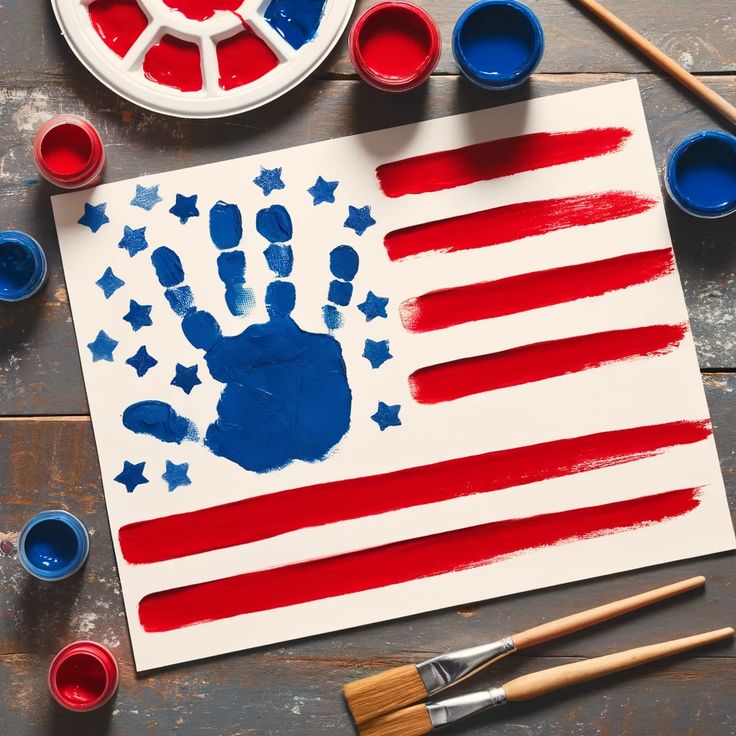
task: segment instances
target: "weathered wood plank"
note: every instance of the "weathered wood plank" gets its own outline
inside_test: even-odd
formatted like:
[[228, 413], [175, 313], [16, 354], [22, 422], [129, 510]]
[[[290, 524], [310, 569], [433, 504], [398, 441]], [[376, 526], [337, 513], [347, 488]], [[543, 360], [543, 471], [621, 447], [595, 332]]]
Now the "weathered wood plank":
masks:
[[[736, 71], [736, 21], [731, 0], [710, 0], [704, 3], [692, 3], [685, 0], [653, 0], [643, 3], [633, 0], [607, 0], [607, 6], [691, 71], [704, 72]], [[572, 72], [640, 72], [648, 69], [647, 63], [585, 15], [569, 0], [527, 0], [539, 17], [545, 30], [546, 47], [540, 70], [547, 73]], [[42, 0], [5, 3], [0, 21], [6, 31], [0, 53], [0, 67], [6, 71], [7, 78], [31, 81], [54, 78], [80, 78], [87, 75], [61, 36], [48, 3]], [[471, 2], [449, 2], [445, 0], [424, 0], [420, 3], [432, 14], [440, 28], [443, 40], [443, 52], [437, 73], [457, 73], [451, 50], [452, 29], [459, 14]], [[344, 38], [319, 72], [327, 75], [356, 76], [347, 54], [347, 44]], [[360, 11], [372, 4], [374, 0], [359, 0], [357, 7]]]
[[[523, 99], [526, 95], [541, 96], [624, 78], [619, 76], [572, 75], [535, 77], [529, 89], [495, 96], [475, 89], [455, 78], [433, 78], [426, 93], [409, 94], [400, 101], [353, 81], [309, 82], [265, 109], [223, 121], [190, 121], [166, 119], [130, 106], [87, 77], [73, 86], [54, 84], [6, 88], [4, 113], [0, 119], [0, 137], [7, 149], [0, 153], [0, 227], [15, 227], [30, 232], [47, 248], [50, 266], [49, 285], [32, 301], [0, 307], [0, 411], [6, 415], [84, 414], [87, 408], [48, 198], [54, 189], [37, 180], [30, 151], [35, 127], [56, 111], [77, 111], [93, 119], [108, 144], [110, 161], [107, 179], [112, 181], [147, 173], [209, 162], [286, 146], [396, 125]], [[696, 221], [670, 206], [668, 212], [702, 366], [707, 369], [736, 367], [736, 333], [733, 329], [732, 305], [735, 297], [733, 231], [731, 220]], [[639, 78], [656, 155], [661, 167], [668, 150], [681, 136], [714, 123], [668, 82], [650, 74]], [[718, 91], [736, 98], [736, 75], [711, 80]]]

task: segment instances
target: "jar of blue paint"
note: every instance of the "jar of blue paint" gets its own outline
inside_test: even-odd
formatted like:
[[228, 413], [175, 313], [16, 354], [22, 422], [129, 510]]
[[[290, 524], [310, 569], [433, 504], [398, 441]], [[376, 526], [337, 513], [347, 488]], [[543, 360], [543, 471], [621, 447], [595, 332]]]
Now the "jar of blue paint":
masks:
[[47, 272], [47, 265], [44, 253], [38, 242], [23, 232], [12, 230], [0, 231], [0, 301], [13, 302], [28, 298], [37, 292], [42, 286], [45, 280]]
[[531, 9], [516, 0], [480, 0], [465, 10], [458, 19], [453, 31], [452, 48], [457, 63], [465, 77], [481, 87], [491, 90], [503, 90], [517, 86], [526, 81], [538, 65], [542, 57], [544, 49], [544, 36], [541, 24]]
[[58, 509], [40, 512], [27, 522], [22, 530], [18, 545], [18, 553], [21, 564], [31, 575], [46, 581], [57, 581], [71, 576], [83, 566], [89, 553], [89, 538], [86, 528], [79, 519], [67, 511]]
[[717, 218], [736, 213], [736, 136], [718, 131], [702, 131], [693, 134], [681, 141], [670, 153], [666, 167], [665, 184], [670, 197], [686, 213], [703, 218]]

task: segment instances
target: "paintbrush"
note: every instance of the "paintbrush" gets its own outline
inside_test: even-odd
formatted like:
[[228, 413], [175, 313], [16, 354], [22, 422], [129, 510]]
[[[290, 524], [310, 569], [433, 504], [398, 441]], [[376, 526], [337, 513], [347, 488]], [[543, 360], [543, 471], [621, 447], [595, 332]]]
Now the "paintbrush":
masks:
[[607, 26], [648, 58], [664, 71], [679, 82], [718, 112], [733, 125], [736, 125], [736, 107], [728, 102], [713, 90], [695, 77], [644, 37], [608, 10], [596, 0], [573, 0], [591, 13]]
[[508, 654], [578, 631], [657, 602], [703, 586], [705, 582], [704, 576], [698, 576], [567, 616], [483, 645], [447, 653], [417, 664], [405, 665], [344, 685], [344, 693], [348, 706], [357, 725], [400, 708], [420, 701], [464, 679]]
[[656, 660], [734, 636], [734, 629], [729, 627], [679, 639], [640, 647], [621, 652], [551, 668], [516, 678], [501, 686], [444, 700], [415, 705], [377, 718], [359, 727], [360, 736], [421, 736], [486, 710], [512, 702], [525, 701], [570, 686], [636, 667]]

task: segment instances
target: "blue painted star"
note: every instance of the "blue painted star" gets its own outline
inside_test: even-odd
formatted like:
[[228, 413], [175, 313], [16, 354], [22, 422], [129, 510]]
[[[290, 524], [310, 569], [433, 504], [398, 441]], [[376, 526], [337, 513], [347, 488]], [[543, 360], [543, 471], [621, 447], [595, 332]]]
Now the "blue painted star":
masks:
[[181, 486], [191, 485], [191, 481], [188, 475], [189, 463], [176, 464], [169, 460], [166, 460], [166, 470], [161, 477], [167, 482], [169, 493]]
[[131, 258], [139, 252], [148, 248], [148, 243], [145, 236], [146, 227], [134, 229], [125, 224], [123, 236], [118, 244], [119, 247], [128, 251]]
[[261, 166], [261, 173], [252, 181], [262, 189], [264, 195], [268, 196], [272, 191], [284, 189], [285, 185], [281, 178], [282, 167], [278, 167], [273, 169], [267, 169]]
[[374, 341], [366, 338], [363, 355], [370, 363], [373, 369], [377, 369], [385, 362], [393, 357], [389, 350], [389, 340]]
[[108, 267], [100, 278], [95, 282], [103, 292], [106, 299], [109, 299], [111, 295], [125, 284], [125, 282], [114, 274], [110, 266]]
[[136, 353], [125, 361], [125, 363], [133, 367], [139, 377], [143, 376], [154, 366], [159, 362], [149, 355], [145, 346], [141, 346]]
[[93, 362], [104, 360], [109, 362], [113, 362], [113, 353], [119, 342], [106, 334], [104, 330], [100, 330], [96, 338], [91, 342], [86, 345], [91, 351]]
[[113, 479], [123, 485], [128, 493], [132, 493], [137, 486], [148, 483], [148, 479], [143, 476], [143, 471], [145, 466], [145, 462], [136, 463], [132, 463], [126, 460], [124, 463], [123, 470]]
[[360, 236], [371, 226], [375, 224], [376, 222], [371, 215], [371, 208], [367, 205], [359, 208], [349, 205], [348, 208], [348, 216], [344, 223], [344, 227], [352, 229]]
[[400, 426], [402, 423], [398, 416], [401, 408], [400, 404], [394, 405], [388, 405], [383, 402], [379, 401], [377, 412], [370, 418], [377, 423], [381, 431], [384, 431], [387, 427], [394, 426]]
[[180, 223], [184, 224], [192, 217], [198, 217], [200, 214], [196, 206], [198, 195], [186, 196], [176, 193], [176, 203], [169, 209], [169, 212], [179, 218]]
[[307, 189], [308, 193], [313, 197], [313, 205], [317, 205], [324, 202], [331, 203], [335, 203], [335, 198], [334, 193], [339, 183], [338, 181], [326, 181], [322, 176], [318, 176], [315, 184]]
[[110, 221], [106, 213], [106, 203], [102, 203], [98, 205], [91, 205], [85, 202], [84, 207], [84, 213], [77, 222], [82, 225], [89, 227], [92, 232], [96, 233], [102, 226]]
[[369, 291], [364, 302], [358, 305], [358, 309], [364, 314], [367, 322], [369, 322], [375, 318], [380, 317], [387, 318], [386, 306], [388, 305], [389, 299], [375, 295], [372, 291]]
[[175, 370], [175, 377], [170, 381], [171, 385], [178, 386], [188, 395], [195, 386], [202, 383], [198, 376], [198, 366], [194, 365], [190, 367], [186, 367], [177, 362]]
[[123, 318], [124, 320], [129, 322], [133, 330], [136, 331], [145, 326], [151, 326], [152, 322], [150, 314], [153, 305], [142, 305], [131, 299], [129, 305], [129, 311]]
[[163, 200], [158, 194], [159, 185], [153, 185], [150, 187], [145, 187], [136, 183], [136, 191], [134, 196], [130, 203], [132, 206], [136, 206], [148, 211], [149, 211], [158, 203]]

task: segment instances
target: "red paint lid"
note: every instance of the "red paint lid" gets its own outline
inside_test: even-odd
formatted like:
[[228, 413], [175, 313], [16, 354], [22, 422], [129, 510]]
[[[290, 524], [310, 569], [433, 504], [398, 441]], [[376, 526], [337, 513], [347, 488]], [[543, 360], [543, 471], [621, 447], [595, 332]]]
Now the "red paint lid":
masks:
[[408, 2], [389, 0], [368, 8], [354, 23], [349, 36], [349, 51], [354, 67], [363, 80], [375, 87], [387, 91], [407, 91], [423, 83], [430, 75], [438, 63], [441, 51], [441, 36], [437, 26], [429, 14], [420, 7]]
[[56, 701], [66, 709], [79, 712], [97, 709], [109, 701], [117, 689], [119, 678], [119, 670], [117, 662], [109, 649], [103, 645], [92, 641], [78, 641], [64, 647], [56, 656], [50, 666], [48, 680], [51, 693]]
[[59, 115], [46, 122], [37, 132], [33, 147], [34, 159], [41, 174], [52, 183], [60, 187], [71, 189], [83, 187], [92, 184], [99, 177], [106, 162], [104, 146], [96, 129], [85, 119], [76, 115]]

